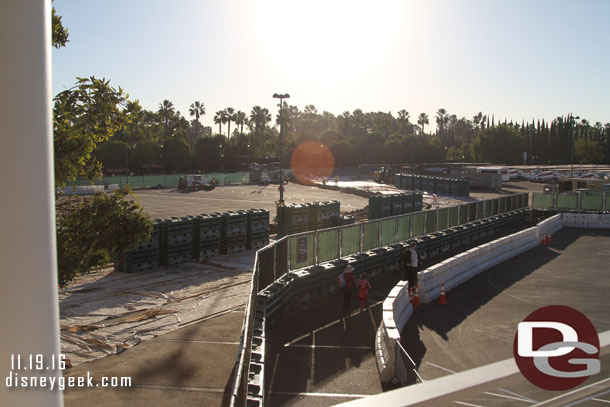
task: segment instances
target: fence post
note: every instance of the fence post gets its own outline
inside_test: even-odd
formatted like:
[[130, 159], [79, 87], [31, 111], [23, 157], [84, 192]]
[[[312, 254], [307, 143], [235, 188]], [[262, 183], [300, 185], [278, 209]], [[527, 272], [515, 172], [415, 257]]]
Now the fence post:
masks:
[[382, 220], [379, 220], [378, 231], [378, 236], [377, 247], [381, 247], [382, 239]]
[[277, 256], [277, 248], [276, 250], [277, 244], [274, 244], [273, 247], [273, 265], [274, 281], [277, 280], [277, 266], [276, 262]]
[[341, 258], [342, 256], [342, 226], [339, 226], [338, 243], [338, 258]]
[[398, 241], [398, 232], [399, 216], [395, 216], [394, 219], [395, 219], [394, 226], [394, 243], [397, 243]]
[[317, 265], [318, 263], [318, 232], [316, 229], [314, 232], [313, 248], [314, 252], [314, 264]]
[[286, 237], [287, 241], [287, 272], [291, 271], [291, 258], [290, 260], [291, 255], [291, 251], [290, 238], [288, 237]]

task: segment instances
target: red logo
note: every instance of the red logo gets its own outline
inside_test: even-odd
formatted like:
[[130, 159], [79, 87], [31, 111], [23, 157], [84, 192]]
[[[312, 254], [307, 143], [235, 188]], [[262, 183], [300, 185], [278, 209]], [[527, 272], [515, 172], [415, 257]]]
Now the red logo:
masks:
[[514, 357], [519, 368], [524, 377], [533, 384], [543, 389], [551, 391], [563, 391], [571, 389], [581, 384], [590, 376], [600, 372], [599, 351], [599, 338], [594, 326], [585, 315], [574, 309], [566, 306], [554, 305], [536, 310], [519, 323], [513, 346]]

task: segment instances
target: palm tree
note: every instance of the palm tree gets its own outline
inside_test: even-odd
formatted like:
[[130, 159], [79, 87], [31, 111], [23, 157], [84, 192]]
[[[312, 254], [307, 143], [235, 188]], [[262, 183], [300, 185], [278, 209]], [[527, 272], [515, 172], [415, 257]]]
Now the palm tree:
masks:
[[166, 99], [163, 102], [159, 104], [159, 108], [158, 113], [164, 124], [165, 136], [168, 137], [168, 132], [169, 122], [174, 116], [174, 106], [172, 102]]
[[221, 132], [221, 126], [224, 121], [225, 121], [224, 116], [225, 118], [224, 111], [221, 110], [216, 112], [213, 121], [214, 119], [214, 123], [219, 125], [219, 134], [223, 134]]
[[238, 110], [236, 114], [235, 115], [235, 122], [237, 126], [240, 126], [240, 134], [243, 138], [243, 127], [245, 123], [246, 125], [247, 119], [247, 115], [243, 112]]
[[446, 124], [448, 123], [449, 117], [447, 111], [443, 108], [439, 108], [436, 113], [436, 120], [437, 126], [439, 130], [439, 134], [441, 139], [441, 142], [444, 143], [444, 136]]
[[404, 109], [403, 109], [397, 112], [400, 125], [401, 134], [404, 134], [404, 130], [406, 126], [409, 122], [410, 117], [409, 112]]
[[199, 122], [199, 120], [200, 116], [205, 115], [205, 107], [203, 103], [198, 101], [194, 101], [190, 106], [189, 110], [190, 116], [195, 116], [196, 121]]
[[250, 121], [254, 124], [255, 128], [255, 134], [257, 139], [261, 138], [260, 137], [260, 131], [263, 130], [264, 132], [264, 128], [269, 121], [271, 121], [271, 116], [268, 109], [258, 106], [254, 106], [251, 111], [250, 116]]
[[424, 126], [427, 124], [429, 124], [429, 119], [427, 114], [425, 113], [420, 113], [420, 116], [419, 114], [417, 122], [420, 126], [421, 130], [421, 134], [425, 133], [424, 132]]
[[230, 123], [235, 120], [235, 112], [234, 108], [230, 107], [228, 107], [227, 109], [226, 107], [225, 113], [226, 119], [228, 123], [228, 127], [227, 138], [230, 138]]

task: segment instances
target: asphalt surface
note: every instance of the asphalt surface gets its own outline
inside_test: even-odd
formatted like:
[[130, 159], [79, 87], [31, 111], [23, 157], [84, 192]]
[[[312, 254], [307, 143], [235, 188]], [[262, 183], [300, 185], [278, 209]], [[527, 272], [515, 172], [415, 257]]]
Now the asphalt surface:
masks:
[[[579, 310], [589, 318], [598, 332], [610, 331], [610, 277], [610, 231], [565, 229], [555, 235], [550, 245], [538, 247], [480, 274], [447, 294], [449, 305], [427, 304], [417, 308], [402, 333], [402, 344], [413, 360], [421, 377], [426, 381], [513, 357], [513, 342], [517, 324], [533, 311], [546, 305], [565, 305]], [[487, 407], [524, 405], [522, 400], [511, 400], [502, 389], [518, 394], [524, 399], [540, 401], [556, 396], [557, 392], [544, 391], [527, 382], [520, 374], [493, 384], [497, 387], [492, 389], [487, 386], [467, 390], [455, 395], [453, 400], [443, 403], [436, 402], [421, 405], [470, 405]], [[581, 387], [610, 377], [608, 349], [602, 355], [602, 372], [588, 379]], [[485, 391], [498, 394], [502, 396], [488, 395]]]
[[[195, 191], [183, 192], [176, 189], [140, 190], [135, 191], [135, 197], [149, 215], [153, 218], [161, 218], [175, 216], [197, 215], [203, 213], [223, 212], [230, 210], [264, 209], [270, 211], [272, 220], [276, 213], [276, 202], [279, 198], [278, 185], [271, 184], [267, 186], [247, 185], [218, 187], [211, 191]], [[341, 212], [343, 213], [361, 209], [368, 205], [368, 199], [342, 192], [322, 189], [316, 187], [289, 183], [285, 186], [284, 199], [287, 204], [320, 201], [339, 200], [341, 204]]]
[[[224, 212], [228, 210], [246, 210], [254, 208], [270, 210], [272, 221], [276, 213], [276, 202], [279, 198], [278, 185], [272, 185], [267, 186], [247, 185], [218, 187], [211, 191], [192, 191], [186, 192], [175, 189], [146, 189], [133, 191], [135, 198], [152, 218], [176, 217], [203, 213]], [[297, 184], [290, 183], [285, 186], [284, 199], [287, 204], [321, 201], [337, 200], [341, 202], [341, 213], [346, 213], [365, 208], [368, 204], [368, 199], [359, 196], [344, 192]], [[471, 197], [475, 199], [489, 199], [504, 195], [508, 193], [539, 192], [543, 189], [541, 184], [536, 184], [525, 181], [508, 182], [504, 191], [483, 191], [475, 190], [471, 191]], [[454, 205], [474, 201], [467, 198], [451, 197], [447, 204]], [[366, 189], [368, 184], [364, 182], [343, 182], [344, 185], [354, 188]]]
[[[94, 378], [94, 388], [67, 388], [64, 393], [64, 406], [104, 406], [228, 406], [244, 314], [244, 310], [232, 311], [144, 342], [119, 354], [79, 365], [65, 371], [64, 376], [86, 377], [89, 372]], [[102, 387], [102, 377], [131, 377], [131, 388], [114, 388]]]

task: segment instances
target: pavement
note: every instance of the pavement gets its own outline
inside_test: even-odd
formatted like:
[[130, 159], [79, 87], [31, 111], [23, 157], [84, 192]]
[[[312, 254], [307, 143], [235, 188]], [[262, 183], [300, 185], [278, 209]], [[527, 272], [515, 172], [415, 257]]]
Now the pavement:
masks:
[[[228, 210], [246, 210], [254, 208], [263, 209], [270, 211], [272, 221], [276, 213], [276, 202], [279, 198], [278, 186], [272, 184], [265, 186], [252, 185], [226, 186], [218, 187], [211, 191], [190, 191], [186, 192], [175, 189], [146, 189], [134, 191], [134, 197], [152, 218], [176, 217], [203, 213], [224, 212]], [[361, 197], [350, 193], [304, 185], [289, 183], [285, 186], [284, 200], [288, 204], [321, 201], [337, 200], [341, 202], [341, 214], [363, 209], [368, 206], [368, 198]], [[471, 191], [471, 198], [451, 197], [439, 195], [434, 205], [449, 206], [472, 202], [478, 199], [490, 199], [510, 193], [541, 191], [541, 184], [535, 184], [525, 181], [506, 183], [506, 191]], [[398, 191], [395, 187], [368, 181], [341, 181], [339, 187], [368, 190], [373, 192], [390, 191]], [[424, 202], [432, 204], [434, 199], [431, 194], [425, 194]]]
[[[266, 186], [251, 185], [218, 187], [211, 191], [195, 191], [183, 192], [176, 189], [140, 190], [135, 191], [135, 197], [147, 213], [153, 218], [193, 215], [204, 213], [223, 212], [230, 210], [247, 210], [255, 208], [268, 210], [271, 214], [271, 219], [275, 218], [276, 208], [276, 202], [279, 198], [278, 185], [271, 184]], [[343, 213], [361, 209], [368, 205], [368, 199], [348, 193], [321, 189], [316, 187], [290, 183], [285, 186], [284, 199], [287, 204], [321, 201], [337, 200], [341, 202], [341, 212]]]
[[[587, 316], [600, 333], [610, 330], [610, 296], [610, 279], [608, 275], [610, 268], [610, 231], [565, 229], [555, 235], [550, 245], [537, 247], [520, 256], [503, 263], [479, 275], [446, 294], [450, 305], [426, 304], [416, 310], [402, 332], [402, 344], [413, 360], [422, 379], [428, 381], [507, 359], [513, 358], [513, 343], [517, 324], [533, 311], [546, 305], [564, 305], [577, 309]], [[523, 399], [543, 401], [559, 394], [542, 390], [527, 382], [521, 375], [514, 375], [496, 383], [459, 392], [446, 402], [435, 401], [424, 405], [438, 405], [509, 406], [524, 405]], [[582, 387], [610, 377], [608, 349], [602, 352], [602, 372], [589, 378]], [[517, 394], [522, 400], [511, 400], [505, 390]], [[582, 405], [608, 405], [609, 401], [607, 396], [604, 403]]]
[[[94, 387], [66, 389], [64, 393], [64, 406], [71, 406], [176, 406], [228, 406], [244, 313], [243, 309], [229, 312], [142, 343], [121, 353], [91, 362], [87, 362], [65, 371], [64, 376], [86, 377], [89, 372], [94, 378]], [[132, 380], [130, 388], [114, 388], [102, 387], [102, 377], [128, 377]]]
[[284, 317], [277, 326], [267, 334], [266, 353], [265, 361], [266, 365], [266, 406], [328, 406], [379, 393], [382, 389], [379, 380], [373, 344], [376, 330], [381, 320], [382, 303], [387, 294], [399, 279], [399, 273], [392, 273], [381, 278], [371, 279], [372, 288], [369, 292], [369, 309], [360, 310], [357, 297], [353, 296], [350, 312], [345, 314], [342, 310], [343, 293], [339, 292], [334, 296], [323, 298], [296, 312]]

